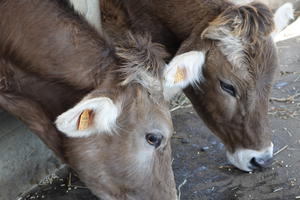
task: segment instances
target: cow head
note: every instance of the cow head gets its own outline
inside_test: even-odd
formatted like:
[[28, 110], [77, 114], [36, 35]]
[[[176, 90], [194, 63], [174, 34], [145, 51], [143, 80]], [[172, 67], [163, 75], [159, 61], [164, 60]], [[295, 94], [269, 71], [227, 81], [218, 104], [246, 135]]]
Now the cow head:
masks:
[[190, 36], [182, 45], [175, 58], [170, 62], [165, 71], [166, 83], [167, 96], [179, 88], [185, 88], [184, 92], [191, 101], [195, 109], [207, 125], [223, 142], [227, 149], [227, 156], [230, 162], [240, 169], [246, 171], [251, 171], [256, 168], [265, 166], [273, 155], [273, 145], [271, 141], [271, 133], [269, 129], [267, 116], [268, 106], [268, 100], [274, 75], [278, 66], [276, 49], [270, 35], [274, 28], [273, 16], [271, 11], [264, 5], [259, 3], [253, 3], [243, 6], [233, 5], [229, 7], [213, 20], [205, 30], [201, 32], [195, 28]]
[[59, 116], [56, 121], [57, 128], [67, 136], [65, 148], [66, 160], [78, 173], [80, 177], [96, 195], [104, 199], [177, 199], [173, 173], [171, 165], [171, 154], [170, 139], [173, 131], [172, 124], [167, 102], [164, 100], [161, 76], [162, 69], [165, 65], [163, 60], [167, 56], [162, 47], [156, 44], [151, 43], [148, 37], [134, 37], [130, 34], [126, 41], [116, 48], [116, 56], [119, 61], [115, 69], [109, 72], [100, 86], [89, 94], [79, 103]]

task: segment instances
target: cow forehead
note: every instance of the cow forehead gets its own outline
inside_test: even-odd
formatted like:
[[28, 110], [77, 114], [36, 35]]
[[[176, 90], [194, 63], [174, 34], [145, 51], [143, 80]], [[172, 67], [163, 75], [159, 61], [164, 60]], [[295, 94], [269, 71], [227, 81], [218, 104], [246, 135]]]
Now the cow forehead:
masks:
[[259, 82], [261, 86], [272, 81], [274, 73], [278, 67], [277, 56], [277, 52], [274, 44], [271, 38], [263, 38], [255, 43], [248, 43], [234, 37], [228, 37], [216, 42], [214, 46], [218, 49], [219, 52], [223, 55], [221, 59], [226, 59], [227, 66], [230, 66], [230, 70], [239, 78], [243, 81], [252, 81]]
[[157, 131], [162, 134], [165, 138], [169, 138], [171, 136], [173, 129], [173, 127], [170, 113], [168, 103], [164, 101], [159, 102], [161, 103], [153, 102], [144, 108], [142, 112], [143, 112], [144, 118], [150, 126], [152, 130], [146, 130], [150, 132], [152, 131], [156, 132]]
[[270, 36], [263, 37], [259, 37], [258, 39], [253, 42], [244, 39], [231, 34], [229, 34], [224, 37], [219, 38], [219, 40], [214, 40], [213, 46], [217, 47], [227, 59], [233, 66], [239, 68], [243, 67], [247, 68], [248, 63], [265, 62], [264, 58], [267, 59], [277, 54], [274, 51], [276, 48], [272, 39]]
[[130, 125], [131, 123], [133, 129], [142, 130], [143, 133], [155, 131], [158, 131], [165, 136], [163, 137], [169, 138], [171, 133], [173, 129], [168, 103], [163, 96], [162, 90], [157, 91], [156, 89], [146, 88], [139, 84], [133, 85], [127, 85], [125, 90], [122, 90], [123, 99], [121, 99], [122, 103], [122, 116], [120, 120], [121, 124], [127, 124], [129, 119]]

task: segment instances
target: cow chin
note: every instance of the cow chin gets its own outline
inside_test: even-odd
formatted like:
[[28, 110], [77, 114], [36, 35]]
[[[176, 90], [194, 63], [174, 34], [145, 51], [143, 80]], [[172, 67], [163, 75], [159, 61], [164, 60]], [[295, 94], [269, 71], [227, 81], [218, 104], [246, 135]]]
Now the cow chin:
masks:
[[237, 150], [233, 153], [227, 152], [227, 157], [230, 163], [232, 164], [239, 169], [246, 172], [250, 172], [256, 169], [261, 169], [267, 167], [271, 162], [273, 155], [273, 143], [272, 143], [267, 147], [259, 151], [254, 150], [250, 149], [239, 149]]

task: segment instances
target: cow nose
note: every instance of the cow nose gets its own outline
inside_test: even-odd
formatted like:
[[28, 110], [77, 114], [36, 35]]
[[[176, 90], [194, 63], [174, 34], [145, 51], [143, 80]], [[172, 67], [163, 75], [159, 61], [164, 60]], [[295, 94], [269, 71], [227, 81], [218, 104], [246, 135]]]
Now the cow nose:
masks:
[[258, 168], [260, 169], [266, 167], [268, 167], [272, 162], [272, 157], [270, 156], [266, 156], [264, 157], [253, 157], [250, 161], [251, 167], [254, 169], [258, 169]]

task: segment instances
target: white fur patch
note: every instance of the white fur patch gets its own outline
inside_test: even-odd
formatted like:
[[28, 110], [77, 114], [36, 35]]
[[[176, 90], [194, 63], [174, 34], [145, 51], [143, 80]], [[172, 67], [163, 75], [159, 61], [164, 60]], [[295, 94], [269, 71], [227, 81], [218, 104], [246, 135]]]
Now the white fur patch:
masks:
[[90, 25], [94, 26], [100, 33], [102, 29], [101, 26], [100, 1], [98, 0], [69, 0], [69, 1], [73, 6], [75, 10], [83, 16], [84, 16], [87, 21], [88, 21]]
[[201, 37], [207, 38], [220, 41], [217, 44], [223, 54], [227, 59], [234, 67], [243, 69], [247, 69], [248, 65], [247, 67], [245, 60], [245, 55], [244, 53], [245, 47], [243, 44], [242, 39], [231, 34], [230, 30], [229, 29], [225, 27], [221, 27], [209, 26], [208, 28], [204, 30]]
[[[175, 91], [177, 92], [186, 87], [190, 84], [195, 84], [199, 83], [203, 76], [202, 75], [202, 68], [205, 61], [205, 53], [204, 53], [200, 51], [191, 51], [175, 56], [171, 61], [166, 67], [164, 73], [164, 92], [167, 99], [171, 98], [172, 95], [174, 95]], [[182, 71], [183, 69], [184, 73], [180, 78], [179, 80], [176, 80], [176, 78], [178, 71]]]
[[294, 20], [294, 9], [292, 4], [290, 3], [286, 3], [277, 9], [274, 15], [275, 27], [276, 27], [274, 33], [273, 31], [272, 36], [275, 42], [279, 41], [279, 34], [289, 23], [293, 18]]
[[250, 171], [254, 171], [252, 170], [250, 162], [252, 158], [262, 158], [269, 155], [270, 159], [273, 155], [273, 143], [270, 143], [272, 144], [268, 147], [260, 151], [253, 150], [249, 149], [240, 149], [233, 153], [234, 154], [227, 152], [227, 157], [230, 163], [232, 164], [241, 170], [249, 172]]
[[276, 27], [277, 30], [280, 31], [287, 26], [290, 20], [294, 19], [294, 9], [292, 4], [290, 3], [285, 3], [285, 4], [278, 8], [275, 13], [274, 15], [274, 19]]
[[230, 63], [234, 66], [240, 68], [244, 66], [245, 64], [244, 60], [245, 58], [244, 50], [245, 48], [242, 43], [241, 41], [242, 40], [231, 35], [225, 36], [227, 37], [222, 38], [220, 43], [218, 43], [218, 47], [219, 46], [221, 51], [227, 58]]
[[[116, 127], [116, 122], [118, 115], [119, 117], [120, 109], [113, 102], [110, 98], [104, 97], [97, 97], [99, 98], [94, 98], [82, 101], [72, 108], [57, 117], [56, 121], [55, 121], [57, 129], [65, 134], [70, 137], [87, 137], [93, 134], [100, 133], [104, 132], [109, 133]], [[82, 112], [87, 109], [92, 110], [94, 115], [93, 120], [90, 126], [85, 130], [78, 130], [78, 121]]]
[[248, 4], [254, 1], [255, 0], [230, 0], [230, 2], [234, 3], [236, 5], [243, 5]]

